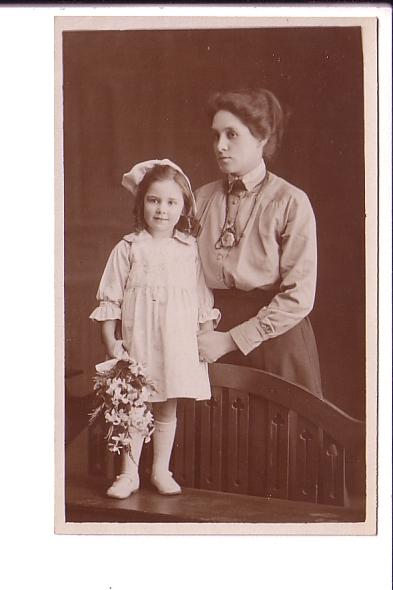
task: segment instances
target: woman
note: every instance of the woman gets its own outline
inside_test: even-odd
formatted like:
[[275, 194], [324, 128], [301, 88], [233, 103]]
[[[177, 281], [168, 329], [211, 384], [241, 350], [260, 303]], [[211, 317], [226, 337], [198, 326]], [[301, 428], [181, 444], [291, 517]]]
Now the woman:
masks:
[[213, 94], [209, 102], [209, 108], [215, 156], [224, 178], [203, 186], [196, 191], [197, 206], [201, 227], [198, 243], [207, 285], [214, 290], [216, 308], [221, 310], [222, 318], [217, 330], [199, 334], [199, 347], [201, 359], [211, 362], [220, 361], [263, 369], [303, 386], [322, 399], [322, 391], [318, 355], [314, 335], [308, 316], [314, 304], [317, 268], [317, 252], [315, 218], [307, 194], [283, 179], [266, 170], [265, 161], [271, 158], [278, 146], [282, 135], [283, 112], [277, 99], [269, 90], [257, 89]]

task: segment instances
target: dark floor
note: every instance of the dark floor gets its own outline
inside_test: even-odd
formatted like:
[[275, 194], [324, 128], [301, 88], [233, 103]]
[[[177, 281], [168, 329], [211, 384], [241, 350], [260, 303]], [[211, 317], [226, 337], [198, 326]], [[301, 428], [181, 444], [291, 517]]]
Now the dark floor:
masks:
[[322, 523], [345, 522], [361, 522], [365, 520], [364, 511], [360, 508], [347, 508], [267, 498], [185, 488], [182, 494], [175, 496], [162, 496], [149, 487], [141, 489], [123, 501], [105, 497], [105, 490], [109, 482], [101, 479], [87, 478], [83, 481], [71, 481], [66, 488], [66, 522], [179, 522], [202, 523]]

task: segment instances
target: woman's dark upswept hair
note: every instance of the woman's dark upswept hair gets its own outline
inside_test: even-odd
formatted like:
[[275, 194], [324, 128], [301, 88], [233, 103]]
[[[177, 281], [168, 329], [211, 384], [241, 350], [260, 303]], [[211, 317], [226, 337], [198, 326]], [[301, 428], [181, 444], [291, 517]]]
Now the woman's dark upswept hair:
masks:
[[272, 92], [263, 88], [255, 89], [241, 89], [232, 91], [220, 92], [215, 93], [208, 99], [208, 113], [211, 121], [216, 113], [221, 110], [229, 111], [240, 119], [249, 129], [254, 136], [259, 139], [267, 139], [264, 149], [264, 158], [271, 159], [274, 154], [280, 145], [284, 129], [284, 113], [279, 101]]
[[173, 180], [181, 188], [184, 200], [184, 208], [179, 220], [174, 228], [188, 234], [196, 235], [199, 228], [199, 224], [193, 213], [193, 197], [189, 186], [183, 175], [169, 165], [155, 165], [147, 172], [138, 186], [134, 211], [136, 223], [136, 232], [139, 232], [147, 228], [144, 216], [144, 198], [151, 184], [157, 181], [168, 180]]

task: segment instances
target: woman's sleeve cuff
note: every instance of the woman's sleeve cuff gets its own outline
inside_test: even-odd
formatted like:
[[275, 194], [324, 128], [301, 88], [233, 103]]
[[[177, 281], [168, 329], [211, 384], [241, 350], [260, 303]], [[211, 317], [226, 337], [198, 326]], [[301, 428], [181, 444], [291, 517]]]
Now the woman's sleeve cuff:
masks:
[[270, 323], [266, 320], [263, 322], [258, 322], [255, 317], [229, 330], [230, 333], [236, 345], [243, 354], [247, 355], [264, 341], [274, 336], [274, 331]]

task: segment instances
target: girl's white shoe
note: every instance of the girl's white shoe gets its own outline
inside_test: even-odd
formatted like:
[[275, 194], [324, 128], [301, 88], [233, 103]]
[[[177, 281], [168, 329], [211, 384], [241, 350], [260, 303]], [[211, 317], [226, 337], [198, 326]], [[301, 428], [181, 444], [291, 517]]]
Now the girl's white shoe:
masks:
[[124, 499], [130, 496], [134, 492], [138, 490], [140, 485], [139, 476], [135, 476], [127, 473], [122, 474], [118, 475], [112, 484], [108, 489], [106, 493], [107, 496], [118, 499]]
[[151, 483], [155, 486], [158, 492], [163, 495], [172, 495], [181, 494], [182, 490], [178, 483], [175, 480], [172, 475], [172, 472], [166, 471], [158, 474], [152, 475], [151, 479]]

